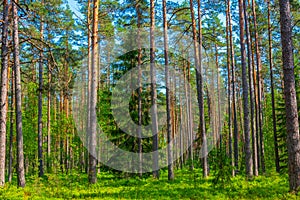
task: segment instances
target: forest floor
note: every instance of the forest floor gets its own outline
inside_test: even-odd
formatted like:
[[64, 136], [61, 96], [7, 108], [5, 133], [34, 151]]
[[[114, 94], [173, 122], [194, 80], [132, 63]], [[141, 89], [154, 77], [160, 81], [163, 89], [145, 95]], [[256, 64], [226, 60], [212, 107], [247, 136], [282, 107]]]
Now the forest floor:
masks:
[[79, 174], [74, 172], [68, 175], [58, 174], [47, 174], [47, 178], [38, 178], [35, 176], [27, 177], [26, 188], [16, 188], [16, 179], [10, 184], [6, 184], [5, 188], [0, 188], [0, 199], [299, 199], [300, 197], [292, 194], [288, 193], [288, 177], [276, 174], [269, 174], [257, 177], [251, 180], [246, 180], [244, 175], [237, 176], [224, 184], [214, 184], [214, 175], [207, 179], [201, 178], [201, 172], [197, 170], [192, 171], [186, 170], [175, 170], [175, 181], [167, 181], [167, 171], [161, 171], [160, 180], [154, 180], [151, 176], [143, 178], [114, 175], [111, 173], [103, 172], [98, 175], [98, 183], [93, 185], [88, 185], [87, 175]]

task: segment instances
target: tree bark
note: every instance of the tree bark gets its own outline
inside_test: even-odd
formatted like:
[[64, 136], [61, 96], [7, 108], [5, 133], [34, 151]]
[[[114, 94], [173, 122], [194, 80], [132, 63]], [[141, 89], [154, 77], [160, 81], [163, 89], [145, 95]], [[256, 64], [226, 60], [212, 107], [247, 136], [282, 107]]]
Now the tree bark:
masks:
[[260, 161], [261, 167], [263, 174], [265, 171], [264, 151], [264, 143], [262, 127], [263, 127], [262, 120], [263, 122], [262, 115], [262, 109], [261, 100], [262, 102], [261, 94], [262, 90], [261, 89], [262, 84], [261, 83], [261, 78], [260, 71], [262, 66], [260, 53], [259, 46], [258, 36], [257, 25], [255, 6], [255, 0], [252, 0], [252, 8], [254, 25], [255, 41], [256, 60], [257, 70], [257, 86], [258, 110], [258, 123], [259, 133], [260, 157]]
[[166, 94], [166, 100], [167, 108], [166, 106], [167, 118], [167, 139], [168, 147], [167, 145], [168, 157], [168, 180], [172, 180], [174, 179], [173, 160], [173, 153], [172, 151], [173, 147], [172, 143], [173, 138], [172, 135], [173, 129], [171, 119], [171, 110], [170, 108], [171, 104], [170, 93], [169, 88], [170, 90], [170, 85], [169, 80], [170, 82], [169, 69], [168, 50], [168, 46], [167, 19], [166, 0], [162, 0], [163, 16], [163, 20], [164, 40], [164, 50], [165, 70], [165, 74]]
[[138, 152], [139, 156], [138, 169], [138, 173], [141, 178], [142, 176], [142, 152], [142, 128], [141, 130], [142, 124], [142, 96], [141, 98], [142, 92], [142, 88], [141, 83], [142, 73], [141, 69], [142, 59], [142, 51], [140, 41], [141, 43], [140, 38], [141, 18], [141, 14], [142, 14], [140, 10], [141, 9], [138, 0], [136, 4], [137, 22], [137, 28], [138, 26], [137, 34], [138, 54], [138, 87], [139, 85], [138, 92], [138, 136]]
[[17, 170], [18, 186], [23, 187], [25, 187], [24, 160], [23, 143], [22, 119], [22, 109], [21, 88], [21, 74], [20, 70], [19, 49], [19, 42], [18, 21], [19, 21], [18, 12], [17, 6], [15, 2], [12, 3], [13, 13], [13, 49], [14, 49], [13, 53], [14, 59], [15, 81], [15, 91], [16, 113], [16, 118], [17, 146]]
[[200, 9], [201, 4], [200, 0], [198, 0], [198, 7], [199, 21], [199, 42], [197, 39], [196, 21], [195, 18], [193, 2], [194, 1], [190, 0], [190, 9], [192, 24], [193, 39], [194, 47], [194, 57], [196, 72], [196, 78], [197, 92], [198, 104], [200, 123], [200, 135], [202, 139], [202, 145], [200, 155], [202, 158], [203, 176], [205, 179], [208, 175], [208, 170], [207, 153], [208, 155], [207, 148], [207, 143], [205, 130], [204, 113], [203, 93], [202, 74], [202, 68], [201, 64], [202, 56], [202, 35], [201, 28], [202, 30], [201, 23], [201, 7]]
[[159, 178], [158, 161], [158, 129], [157, 108], [157, 100], [156, 81], [156, 77], [155, 56], [155, 40], [154, 36], [155, 26], [155, 4], [154, 0], [150, 0], [150, 61], [151, 87], [151, 91], [152, 113], [151, 111], [152, 126], [153, 144], [152, 149], [154, 153], [153, 154], [153, 177], [158, 179]]
[[8, 17], [8, 2], [7, 0], [3, 0], [3, 15], [2, 36], [2, 40], [1, 61], [1, 98], [0, 103], [1, 101], [0, 112], [0, 165], [0, 187], [4, 186], [5, 182], [5, 172], [6, 150], [6, 135], [7, 129], [6, 131], [7, 111], [7, 99], [8, 95], [7, 90], [7, 85], [8, 73], [7, 75], [8, 67], [8, 22], [9, 24]]
[[232, 101], [233, 121], [233, 137], [230, 137], [234, 139], [233, 150], [234, 155], [233, 164], [235, 168], [233, 175], [235, 175], [238, 171], [239, 156], [238, 155], [238, 126], [237, 121], [236, 106], [236, 102], [235, 83], [235, 61], [234, 56], [235, 58], [234, 47], [233, 38], [232, 23], [230, 7], [230, 0], [228, 0], [228, 11], [229, 19], [230, 47], [231, 67], [231, 74], [232, 80], [231, 78], [232, 88]]
[[97, 132], [97, 120], [96, 111], [97, 97], [98, 69], [98, 60], [98, 16], [99, 4], [99, 0], [94, 0], [93, 7], [93, 20], [92, 41], [92, 53], [91, 80], [91, 85], [90, 106], [90, 122], [89, 143], [89, 181], [92, 185], [93, 184], [97, 182], [97, 174], [96, 169], [97, 159], [95, 158], [96, 154], [97, 136], [96, 138]]
[[244, 35], [245, 28], [243, 27], [245, 26], [244, 22], [244, 7], [243, 0], [239, 0], [239, 12], [240, 32], [240, 39], [241, 53], [242, 73], [242, 77], [243, 97], [243, 101], [244, 121], [244, 125], [245, 145], [245, 152], [246, 172], [247, 176], [252, 176], [252, 157], [250, 141], [249, 117], [248, 93], [247, 71], [246, 60], [245, 40]]
[[[227, 67], [228, 75], [227, 73], [228, 81], [228, 87], [227, 85], [228, 96], [227, 101], [228, 99], [228, 126], [229, 132], [228, 147], [228, 151], [229, 157], [231, 161], [231, 165], [234, 166], [234, 161], [232, 151], [232, 137], [231, 118], [231, 82], [232, 84], [231, 75], [231, 67], [230, 69], [231, 61], [231, 47], [232, 49], [230, 37], [231, 33], [229, 29], [230, 25], [231, 25], [230, 18], [230, 0], [227, 0], [226, 15], [226, 34], [227, 52]], [[234, 177], [234, 170], [232, 170], [232, 174]]]
[[[91, 13], [91, 4], [90, 0], [88, 0], [87, 11], [87, 21], [88, 39], [88, 56], [87, 60], [88, 72], [88, 77], [87, 82], [88, 80], [87, 95], [87, 114], [86, 133], [87, 131], [86, 138], [86, 147], [89, 147], [89, 137], [90, 129], [89, 131], [90, 125], [90, 105], [91, 87], [91, 58], [91, 42], [92, 44], [91, 37], [91, 29], [90, 31], [91, 23], [90, 17]], [[86, 151], [85, 164], [85, 170], [87, 174], [89, 171], [88, 162], [89, 164], [89, 153], [90, 152]]]
[[[43, 55], [43, 51], [40, 51], [39, 59], [39, 80], [38, 99], [38, 151], [39, 171], [39, 177], [41, 177], [44, 175], [43, 160], [43, 129], [42, 115], [43, 97], [43, 93], [42, 95], [43, 89], [43, 59], [44, 59]], [[43, 41], [44, 28], [43, 17], [41, 17], [40, 27], [41, 41]]]
[[13, 173], [13, 153], [13, 144], [14, 120], [14, 114], [13, 109], [14, 111], [15, 102], [14, 97], [15, 99], [14, 90], [15, 88], [14, 83], [14, 79], [13, 81], [14, 76], [14, 72], [12, 69], [11, 87], [11, 91], [10, 108], [11, 112], [10, 117], [10, 128], [9, 145], [9, 158], [8, 175], [8, 181], [10, 182], [12, 181]]
[[48, 83], [47, 100], [47, 168], [48, 172], [50, 172], [51, 166], [51, 87], [52, 77], [51, 66], [52, 65], [48, 64]]
[[293, 53], [292, 34], [290, 5], [289, 0], [279, 0], [280, 10], [280, 17], [282, 52], [283, 69], [284, 79], [284, 91], [285, 97], [286, 117], [287, 137], [288, 159], [289, 182], [290, 190], [296, 192], [299, 190], [300, 182], [300, 155], [299, 126], [295, 85], [294, 64]]
[[276, 113], [275, 106], [276, 108], [275, 101], [274, 87], [273, 74], [273, 64], [272, 45], [272, 30], [271, 26], [270, 9], [271, 11], [270, 4], [270, 0], [267, 1], [268, 11], [268, 32], [269, 54], [269, 59], [270, 77], [271, 92], [272, 104], [272, 116], [273, 128], [274, 142], [274, 146], [275, 160], [276, 172], [280, 173], [280, 167], [279, 154], [278, 145], [277, 132]]
[[[248, 19], [247, 8], [246, 1], [244, 0], [243, 3], [243, 8], [245, 23], [246, 38], [247, 50], [247, 59], [248, 69], [249, 87], [250, 97], [251, 117], [251, 128], [252, 142], [253, 152], [253, 156], [252, 153], [250, 158], [248, 158], [252, 161], [246, 161], [246, 165], [248, 164], [251, 170], [247, 175], [252, 178], [253, 174], [254, 173], [256, 177], [257, 176], [258, 176], [257, 162], [256, 157], [257, 152], [256, 145], [253, 145], [255, 141], [253, 139], [255, 139], [255, 135], [254, 112], [254, 103], [253, 105], [254, 99], [253, 95], [252, 78], [252, 72], [251, 53], [252, 53], [251, 49], [250, 30], [249, 32]], [[251, 144], [250, 134], [248, 139], [246, 133], [245, 135], [245, 140], [246, 144], [245, 145], [246, 148], [250, 148], [251, 151], [251, 147], [250, 142]], [[247, 145], [249, 145], [249, 147], [246, 146]], [[244, 150], [247, 151], [247, 149]]]

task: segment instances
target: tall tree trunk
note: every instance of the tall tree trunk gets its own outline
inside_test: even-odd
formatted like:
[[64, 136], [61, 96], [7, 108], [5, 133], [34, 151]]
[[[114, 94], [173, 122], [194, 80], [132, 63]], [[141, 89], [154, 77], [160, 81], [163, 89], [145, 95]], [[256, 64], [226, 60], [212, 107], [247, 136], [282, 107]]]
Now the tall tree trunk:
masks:
[[13, 50], [14, 59], [15, 81], [15, 85], [16, 117], [16, 123], [17, 129], [16, 127], [17, 137], [17, 168], [18, 186], [23, 187], [25, 187], [24, 161], [23, 142], [22, 120], [22, 109], [21, 88], [21, 74], [20, 70], [19, 49], [19, 41], [18, 22], [19, 20], [17, 6], [15, 2], [12, 3], [13, 11], [13, 46], [14, 52]]
[[193, 1], [191, 0], [190, 1], [190, 9], [192, 24], [193, 37], [194, 49], [194, 58], [196, 70], [196, 77], [198, 105], [200, 121], [200, 133], [202, 140], [202, 145], [200, 155], [202, 158], [203, 173], [203, 177], [207, 177], [208, 175], [208, 170], [207, 153], [208, 155], [207, 148], [207, 143], [205, 130], [204, 113], [203, 93], [202, 74], [202, 69], [201, 62], [202, 56], [201, 54], [202, 48], [201, 17], [201, 7], [200, 9], [201, 4], [200, 0], [198, 0], [198, 5], [199, 21], [199, 43], [198, 45], [197, 36], [196, 23], [194, 11]]
[[196, 74], [197, 88], [199, 109], [200, 125], [200, 131], [202, 139], [202, 152], [201, 152], [203, 157], [202, 159], [203, 173], [203, 177], [206, 178], [209, 174], [208, 154], [207, 147], [207, 142], [205, 124], [204, 102], [203, 88], [203, 84], [202, 63], [202, 31], [201, 4], [201, 0], [197, 0], [198, 6], [198, 29], [199, 27], [198, 34], [198, 40], [199, 44], [198, 49], [199, 47], [198, 62], [198, 67], [196, 70]]
[[172, 149], [173, 151], [172, 138], [173, 140], [172, 133], [173, 129], [171, 119], [171, 108], [170, 110], [171, 102], [171, 97], [169, 89], [170, 89], [170, 80], [169, 71], [168, 48], [168, 44], [167, 21], [166, 0], [162, 0], [163, 16], [163, 20], [164, 40], [164, 50], [165, 70], [165, 74], [166, 94], [166, 102], [167, 106], [166, 110], [167, 114], [167, 139], [168, 147], [167, 145], [168, 157], [168, 180], [172, 180], [174, 179], [173, 160], [173, 154]]
[[2, 40], [1, 61], [1, 97], [0, 103], [1, 101], [0, 112], [0, 165], [0, 186], [4, 186], [5, 182], [5, 172], [6, 150], [6, 135], [7, 129], [6, 131], [7, 111], [7, 105], [6, 107], [8, 94], [7, 92], [8, 66], [8, 23], [9, 25], [8, 16], [8, 2], [7, 0], [3, 0], [3, 15], [2, 36]]
[[[244, 0], [243, 3], [243, 8], [245, 23], [246, 36], [247, 52], [248, 75], [249, 81], [250, 104], [251, 110], [251, 134], [252, 138], [253, 156], [251, 153], [251, 166], [249, 167], [253, 168], [253, 171], [251, 169], [251, 172], [247, 175], [252, 176], [254, 172], [255, 177], [256, 176], [258, 176], [257, 159], [256, 160], [257, 151], [255, 143], [256, 143], [255, 139], [255, 131], [254, 116], [255, 118], [254, 111], [254, 102], [252, 82], [252, 56], [251, 45], [250, 32], [248, 22], [248, 18], [246, 1]], [[247, 138], [245, 134], [245, 140], [249, 139], [249, 143], [251, 143], [250, 138], [251, 137]]]
[[288, 157], [289, 181], [290, 191], [298, 191], [300, 184], [300, 149], [299, 126], [295, 85], [294, 65], [293, 52], [292, 35], [291, 18], [290, 5], [289, 0], [279, 0], [280, 8], [280, 18], [281, 32], [282, 54], [283, 67], [284, 81], [284, 92], [285, 96], [286, 118], [287, 137]]
[[[87, 60], [88, 72], [88, 78], [87, 97], [87, 120], [86, 133], [87, 131], [86, 138], [86, 147], [89, 147], [89, 137], [90, 129], [89, 131], [90, 125], [90, 105], [91, 87], [91, 63], [91, 42], [92, 44], [91, 37], [91, 29], [90, 31], [91, 23], [90, 17], [91, 13], [91, 4], [90, 0], [88, 0], [87, 13], [87, 20], [88, 38], [88, 56]], [[88, 149], [85, 154], [86, 154], [85, 161], [85, 170], [87, 174], [89, 171], [88, 162], [89, 164], [89, 154]]]
[[270, 0], [267, 1], [268, 11], [268, 32], [269, 54], [269, 59], [270, 77], [271, 92], [272, 104], [272, 114], [273, 128], [274, 142], [275, 160], [276, 172], [280, 173], [279, 151], [278, 146], [277, 132], [277, 129], [275, 103], [274, 85], [273, 76], [273, 64], [272, 45], [272, 31], [270, 13], [270, 9], [271, 11], [270, 4]]
[[156, 77], [155, 56], [155, 40], [154, 36], [155, 26], [155, 4], [154, 0], [150, 0], [150, 61], [151, 87], [151, 91], [152, 113], [151, 111], [152, 126], [153, 144], [152, 149], [154, 153], [153, 154], [153, 177], [158, 179], [159, 177], [159, 173], [158, 166], [159, 168], [158, 157], [158, 129], [157, 108], [157, 100], [156, 81]]
[[232, 27], [232, 23], [230, 7], [230, 0], [228, 0], [228, 4], [229, 26], [230, 40], [230, 44], [231, 68], [231, 73], [232, 81], [231, 79], [232, 85], [232, 101], [233, 121], [233, 134], [234, 134], [232, 138], [234, 139], [233, 152], [234, 150], [234, 163], [235, 169], [233, 173], [234, 176], [238, 171], [239, 158], [238, 153], [238, 126], [237, 121], [236, 106], [236, 102], [235, 83], [235, 62], [234, 55], [235, 57], [234, 49], [233, 36]]
[[258, 113], [259, 133], [260, 138], [259, 136], [260, 142], [259, 140], [260, 152], [260, 161], [261, 167], [263, 174], [265, 171], [264, 151], [264, 143], [262, 127], [263, 126], [262, 121], [262, 109], [261, 100], [262, 102], [261, 93], [261, 86], [262, 86], [261, 82], [260, 78], [261, 79], [260, 71], [262, 66], [260, 53], [259, 46], [258, 35], [257, 26], [256, 13], [255, 8], [256, 8], [255, 4], [255, 0], [252, 0], [252, 8], [254, 25], [255, 39], [255, 47], [256, 55], [257, 75], [257, 82], [258, 108]]
[[252, 166], [252, 157], [250, 139], [249, 119], [249, 115], [248, 94], [248, 87], [247, 76], [246, 55], [245, 45], [244, 30], [245, 32], [244, 25], [244, 7], [243, 0], [239, 0], [239, 12], [240, 32], [240, 40], [241, 52], [242, 72], [242, 77], [243, 97], [244, 125], [245, 145], [245, 152], [246, 172], [247, 176], [251, 177], [253, 175]]
[[[232, 137], [231, 118], [231, 82], [232, 84], [231, 75], [231, 67], [230, 69], [231, 61], [230, 63], [231, 57], [231, 50], [232, 46], [230, 41], [231, 35], [229, 28], [231, 24], [230, 19], [230, 0], [227, 0], [226, 17], [226, 34], [227, 52], [227, 67], [228, 75], [227, 73], [228, 80], [228, 84], [227, 88], [228, 94], [228, 126], [229, 132], [228, 149], [229, 157], [231, 160], [231, 165], [234, 166], [234, 161], [232, 151]], [[234, 170], [232, 170], [232, 174], [234, 177]]]
[[140, 37], [141, 19], [141, 13], [142, 15], [140, 8], [141, 10], [138, 0], [136, 4], [137, 20], [137, 24], [138, 30], [137, 34], [138, 52], [138, 87], [139, 85], [138, 92], [138, 142], [139, 164], [138, 172], [140, 177], [142, 177], [142, 133], [142, 96], [141, 98], [142, 92], [142, 88], [141, 83], [142, 73], [141, 69], [142, 59], [142, 53]]
[[92, 60], [91, 73], [91, 85], [90, 106], [90, 122], [89, 143], [89, 182], [93, 184], [97, 182], [96, 166], [97, 162], [96, 157], [95, 159], [96, 154], [97, 136], [96, 138], [97, 132], [97, 118], [96, 113], [97, 95], [98, 71], [97, 73], [98, 65], [98, 16], [99, 4], [99, 0], [94, 0], [93, 7], [93, 20], [92, 41]]
[[[39, 80], [38, 99], [38, 150], [39, 170], [39, 177], [41, 177], [44, 175], [43, 160], [43, 127], [42, 116], [43, 96], [43, 61], [44, 57], [43, 55], [43, 51], [44, 50], [40, 51], [39, 60]], [[43, 17], [41, 17], [40, 27], [41, 41], [43, 41], [44, 28]], [[42, 3], [43, 5], [43, 0]]]

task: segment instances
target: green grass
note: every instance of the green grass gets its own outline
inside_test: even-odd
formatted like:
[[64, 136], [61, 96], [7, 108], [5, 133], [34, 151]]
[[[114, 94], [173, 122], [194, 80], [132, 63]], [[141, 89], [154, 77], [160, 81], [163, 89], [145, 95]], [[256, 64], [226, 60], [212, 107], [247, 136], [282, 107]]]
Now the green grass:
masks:
[[171, 182], [167, 180], [167, 173], [162, 171], [160, 180], [156, 180], [150, 177], [140, 179], [136, 177], [122, 177], [114, 175], [110, 173], [103, 172], [98, 175], [98, 183], [90, 186], [87, 182], [87, 176], [82, 174], [73, 173], [69, 175], [57, 174], [47, 174], [47, 178], [40, 179], [34, 176], [27, 177], [27, 184], [25, 188], [17, 188], [15, 180], [10, 184], [6, 184], [5, 188], [0, 188], [0, 199], [254, 199], [297, 199], [297, 196], [288, 193], [288, 181], [286, 176], [273, 174], [257, 177], [252, 180], [247, 180], [241, 175], [233, 178], [231, 183], [229, 183], [224, 186], [216, 186], [212, 184], [213, 177], [206, 179], [201, 178], [201, 172], [197, 170], [193, 172], [186, 170], [180, 170], [175, 173], [175, 180]]

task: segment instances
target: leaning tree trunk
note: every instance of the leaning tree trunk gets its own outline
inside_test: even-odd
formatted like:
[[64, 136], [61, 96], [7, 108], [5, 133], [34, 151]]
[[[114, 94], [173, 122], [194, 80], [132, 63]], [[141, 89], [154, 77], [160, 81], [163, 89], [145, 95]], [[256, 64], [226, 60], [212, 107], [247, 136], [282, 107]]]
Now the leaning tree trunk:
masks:
[[279, 0], [280, 8], [280, 18], [281, 32], [282, 54], [283, 67], [284, 81], [284, 92], [285, 96], [286, 118], [287, 136], [288, 156], [289, 181], [290, 191], [298, 191], [300, 184], [300, 149], [299, 126], [296, 95], [295, 86], [294, 63], [293, 55], [292, 34], [291, 20], [290, 5], [289, 0]]
[[156, 81], [156, 77], [155, 56], [155, 40], [154, 36], [155, 24], [155, 4], [154, 0], [150, 0], [150, 61], [151, 87], [151, 91], [152, 113], [151, 111], [152, 126], [153, 142], [152, 149], [154, 153], [153, 154], [153, 177], [158, 179], [159, 178], [158, 161], [158, 129], [157, 108], [157, 100]]
[[162, 0], [163, 16], [163, 21], [164, 41], [164, 50], [165, 70], [165, 74], [166, 94], [166, 99], [167, 109], [166, 107], [167, 115], [167, 139], [168, 147], [167, 145], [168, 157], [168, 180], [172, 180], [174, 179], [173, 160], [173, 154], [172, 149], [173, 151], [172, 138], [172, 132], [174, 129], [172, 131], [171, 114], [171, 110], [170, 108], [171, 104], [170, 93], [169, 88], [170, 90], [169, 77], [169, 72], [168, 47], [168, 42], [167, 23], [167, 15], [166, 4], [166, 0]]
[[21, 73], [20, 69], [19, 50], [19, 40], [18, 23], [19, 19], [18, 16], [18, 12], [16, 2], [12, 2], [13, 12], [13, 53], [14, 59], [15, 87], [15, 91], [16, 113], [16, 121], [17, 143], [17, 170], [18, 186], [23, 187], [25, 187], [25, 182], [24, 163], [23, 142], [22, 120], [22, 109], [21, 88]]
[[3, 14], [2, 35], [2, 41], [1, 62], [1, 97], [0, 103], [1, 101], [0, 112], [0, 186], [4, 186], [5, 182], [5, 169], [6, 143], [6, 135], [7, 129], [6, 131], [7, 111], [7, 99], [8, 93], [7, 95], [8, 64], [8, 11], [8, 4], [7, 0], [3, 0]]
[[242, 72], [242, 76], [243, 96], [243, 100], [244, 120], [244, 125], [245, 145], [245, 152], [246, 172], [247, 176], [251, 177], [253, 175], [252, 166], [252, 158], [251, 149], [250, 138], [249, 119], [249, 115], [248, 94], [248, 89], [247, 74], [246, 57], [245, 42], [244, 33], [245, 29], [244, 28], [244, 8], [243, 0], [239, 0], [239, 12], [240, 32], [240, 38], [241, 54]]
[[92, 60], [91, 73], [91, 85], [90, 106], [90, 129], [88, 133], [89, 135], [89, 182], [93, 184], [97, 182], [97, 176], [96, 171], [97, 159], [95, 158], [96, 154], [97, 134], [97, 121], [96, 112], [97, 96], [98, 70], [97, 72], [98, 60], [97, 62], [98, 56], [98, 16], [99, 4], [99, 0], [94, 0], [93, 7], [93, 20], [92, 41], [92, 57], [91, 62]]

